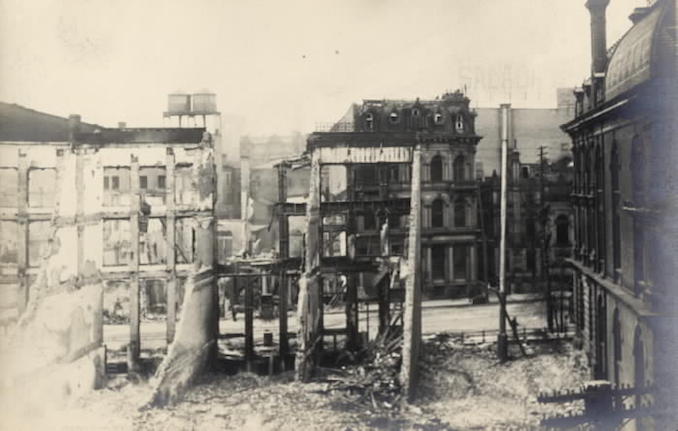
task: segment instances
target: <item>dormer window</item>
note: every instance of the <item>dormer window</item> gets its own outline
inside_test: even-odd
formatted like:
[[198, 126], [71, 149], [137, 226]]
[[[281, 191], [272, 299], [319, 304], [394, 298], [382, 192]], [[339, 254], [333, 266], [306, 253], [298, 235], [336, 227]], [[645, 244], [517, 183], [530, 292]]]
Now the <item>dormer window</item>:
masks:
[[389, 120], [391, 124], [397, 124], [399, 120], [399, 116], [397, 112], [392, 112], [389, 116]]
[[434, 120], [435, 124], [439, 125], [443, 123], [443, 115], [440, 113], [436, 113], [434, 116]]
[[456, 116], [455, 125], [455, 130], [460, 133], [464, 132], [464, 122], [463, 117], [462, 115], [458, 115]]
[[374, 130], [374, 117], [372, 113], [368, 113], [365, 117], [365, 126], [368, 131], [370, 131]]

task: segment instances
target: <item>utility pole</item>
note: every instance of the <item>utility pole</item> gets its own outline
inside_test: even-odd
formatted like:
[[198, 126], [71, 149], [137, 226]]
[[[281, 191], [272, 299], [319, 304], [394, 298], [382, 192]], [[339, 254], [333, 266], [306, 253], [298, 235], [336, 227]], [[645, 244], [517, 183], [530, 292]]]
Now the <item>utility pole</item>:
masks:
[[506, 262], [506, 229], [507, 207], [507, 187], [508, 183], [507, 178], [508, 144], [508, 129], [509, 125], [508, 116], [508, 110], [510, 105], [501, 105], [501, 112], [502, 127], [501, 144], [501, 178], [500, 201], [500, 225], [499, 288], [500, 303], [499, 324], [499, 331], [497, 343], [498, 352], [497, 350], [498, 359], [502, 362], [508, 360], [508, 341], [506, 331], [506, 288], [505, 284]]
[[540, 145], [539, 149], [540, 171], [540, 216], [542, 227], [542, 273], [546, 283], [545, 295], [546, 313], [547, 323], [549, 332], [553, 331], [553, 311], [549, 268], [548, 249], [549, 235], [547, 234], [548, 216], [548, 211], [545, 196], [546, 147]]
[[[486, 286], [489, 285], [488, 267], [490, 263], [488, 259], [487, 246], [487, 234], [485, 224], [485, 213], [484, 208], [482, 202], [482, 196], [481, 189], [482, 185], [479, 184], [477, 188], [477, 202], [478, 206], [479, 220], [478, 220], [482, 238], [483, 268], [483, 280]], [[492, 193], [492, 188], [490, 188], [490, 193]]]

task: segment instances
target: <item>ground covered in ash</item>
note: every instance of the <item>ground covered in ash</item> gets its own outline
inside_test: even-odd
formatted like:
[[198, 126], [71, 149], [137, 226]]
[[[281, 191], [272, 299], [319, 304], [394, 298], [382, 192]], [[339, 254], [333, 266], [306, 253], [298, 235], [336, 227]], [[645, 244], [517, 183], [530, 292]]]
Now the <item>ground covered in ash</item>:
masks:
[[[363, 366], [348, 366], [341, 371], [323, 370], [317, 380], [308, 384], [293, 383], [291, 372], [268, 378], [245, 373], [234, 376], [209, 374], [202, 377], [182, 402], [174, 406], [160, 409], [138, 410], [149, 397], [150, 387], [147, 382], [129, 382], [122, 378], [111, 380], [107, 387], [52, 411], [32, 409], [13, 429], [96, 430], [313, 430], [411, 429], [416, 430], [482, 430], [529, 429], [537, 424], [543, 413], [563, 413], [564, 408], [578, 412], [579, 405], [542, 405], [536, 402], [537, 392], [579, 387], [586, 376], [584, 356], [566, 344], [531, 346], [527, 351], [533, 355], [524, 359], [517, 351], [514, 360], [501, 365], [495, 358], [496, 346], [492, 344], [462, 345], [459, 340], [445, 335], [435, 335], [425, 339], [418, 401], [411, 405], [402, 405], [395, 399], [391, 381], [379, 383], [369, 379], [370, 369]], [[369, 385], [336, 384], [346, 376], [353, 376], [351, 382], [359, 381], [362, 375], [369, 381]], [[388, 380], [395, 373], [379, 372], [380, 378]], [[366, 392], [366, 386], [381, 388]]]

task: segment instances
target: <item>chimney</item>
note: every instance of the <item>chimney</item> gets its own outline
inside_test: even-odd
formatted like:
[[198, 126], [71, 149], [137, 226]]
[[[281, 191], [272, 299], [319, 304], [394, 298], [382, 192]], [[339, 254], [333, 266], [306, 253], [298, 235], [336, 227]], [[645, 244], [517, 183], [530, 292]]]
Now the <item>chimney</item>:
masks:
[[127, 127], [126, 122], [121, 122], [123, 121], [119, 122], [118, 123], [118, 128], [121, 129], [125, 129]]
[[69, 142], [73, 143], [75, 142], [80, 131], [81, 116], [76, 114], [70, 114], [68, 120], [68, 138]]
[[609, 3], [609, 0], [587, 0], [585, 5], [589, 10], [591, 18], [591, 36], [592, 74], [604, 73], [606, 67], [607, 57], [606, 32], [606, 27], [605, 10]]

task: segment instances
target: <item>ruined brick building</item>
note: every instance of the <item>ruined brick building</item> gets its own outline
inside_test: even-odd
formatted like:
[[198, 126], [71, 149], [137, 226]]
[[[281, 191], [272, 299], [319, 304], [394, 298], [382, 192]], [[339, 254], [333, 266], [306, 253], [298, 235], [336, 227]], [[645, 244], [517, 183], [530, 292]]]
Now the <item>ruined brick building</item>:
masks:
[[[594, 378], [608, 380], [615, 384], [629, 384], [639, 389], [654, 384], [651, 393], [639, 394], [625, 404], [637, 407], [653, 402], [660, 407], [674, 409], [677, 404], [675, 361], [678, 344], [676, 338], [677, 319], [676, 282], [678, 278], [675, 247], [678, 242], [676, 195], [677, 178], [676, 127], [678, 95], [676, 67], [676, 6], [674, 1], [659, 0], [646, 7], [636, 8], [630, 16], [633, 26], [609, 48], [605, 39], [605, 10], [610, 0], [589, 0], [586, 4], [591, 16], [592, 44], [591, 74], [576, 91], [576, 118], [562, 126], [572, 139], [575, 169], [573, 199], [575, 215], [574, 271], [575, 317], [579, 338], [591, 361]], [[676, 424], [661, 413], [647, 412], [631, 422], [628, 429], [668, 429]]]
[[[475, 113], [469, 106], [469, 99], [458, 91], [433, 100], [366, 100], [360, 105], [353, 105], [341, 120], [330, 127], [329, 131], [312, 133], [308, 140], [308, 149], [331, 149], [354, 145], [374, 148], [384, 155], [389, 147], [411, 147], [418, 143], [422, 145], [422, 223], [421, 252], [424, 295], [428, 297], [459, 297], [468, 295], [477, 283], [479, 228], [477, 222], [477, 199], [478, 183], [474, 180], [475, 152], [480, 139], [475, 130]], [[322, 202], [350, 205], [354, 202], [401, 200], [407, 201], [410, 195], [410, 165], [377, 158], [373, 160], [355, 160], [342, 164], [341, 159], [325, 163], [320, 172]], [[380, 210], [356, 210], [347, 216], [324, 219], [323, 256], [350, 256], [357, 261], [382, 255], [380, 233], [387, 221], [389, 255], [402, 255], [406, 249], [407, 212], [398, 211], [395, 206], [391, 212], [387, 207]], [[379, 280], [361, 273], [361, 285], [367, 290]], [[346, 160], [353, 160], [349, 153]]]
[[140, 321], [151, 314], [162, 316], [167, 324], [166, 338], [169, 343], [173, 339], [185, 280], [196, 273], [196, 261], [206, 268], [212, 267], [214, 201], [213, 165], [211, 136], [202, 128], [129, 128], [122, 124], [115, 129], [82, 122], [76, 114], [67, 119], [35, 111], [16, 105], [1, 103], [0, 108], [0, 257], [0, 286], [3, 315], [12, 320], [25, 308], [49, 251], [58, 237], [62, 248], [53, 258], [58, 258], [59, 283], [65, 283], [69, 276], [65, 268], [72, 268], [76, 288], [82, 279], [100, 276], [103, 281], [102, 303], [91, 312], [106, 320], [115, 317], [129, 325], [130, 357], [134, 360], [143, 346], [139, 331]]

